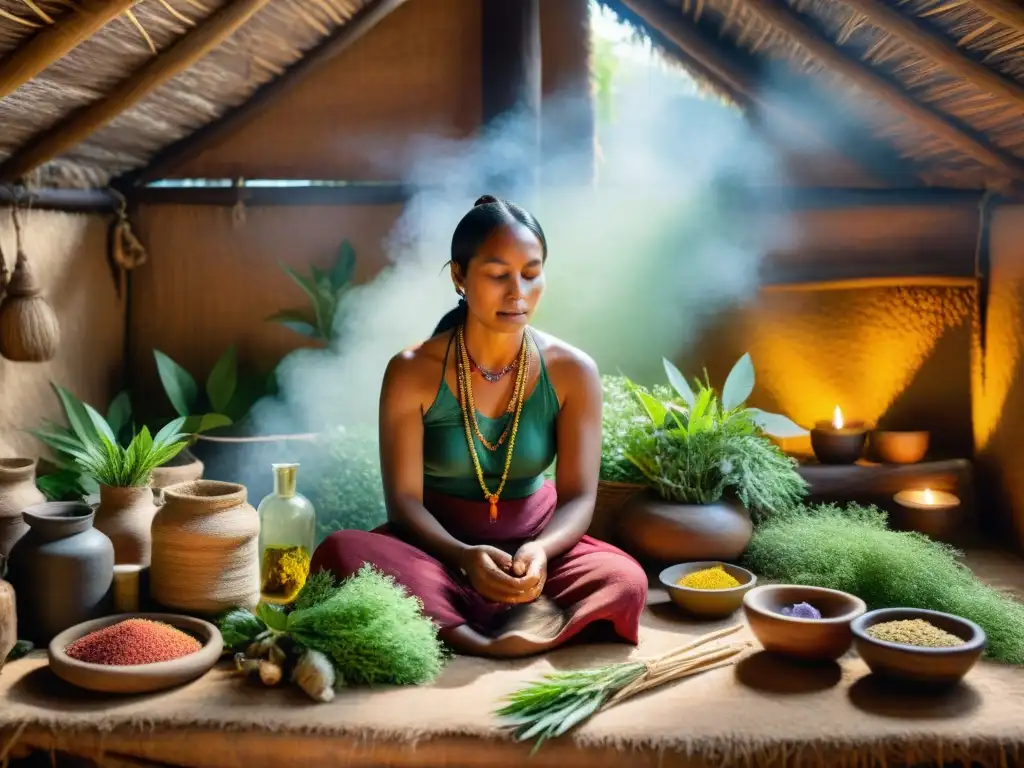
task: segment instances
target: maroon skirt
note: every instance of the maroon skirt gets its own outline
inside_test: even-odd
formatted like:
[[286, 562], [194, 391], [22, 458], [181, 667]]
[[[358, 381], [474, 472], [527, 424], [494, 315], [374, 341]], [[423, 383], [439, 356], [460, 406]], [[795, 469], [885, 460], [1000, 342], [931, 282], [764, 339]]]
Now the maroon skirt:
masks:
[[[461, 571], [452, 569], [403, 538], [393, 526], [385, 525], [372, 531], [346, 530], [330, 534], [314, 552], [312, 570], [328, 569], [341, 580], [355, 573], [367, 562], [390, 576], [422, 601], [424, 612], [444, 630], [467, 624], [485, 635], [495, 635], [506, 623], [511, 606], [493, 602], [477, 594]], [[612, 630], [616, 637], [633, 644], [638, 643], [639, 619], [646, 603], [648, 579], [640, 565], [632, 557], [607, 543], [585, 535], [571, 549], [549, 561], [543, 594], [563, 612], [551, 639], [556, 646], [599, 623]], [[540, 535], [556, 510], [557, 497], [554, 484], [548, 481], [535, 493], [527, 498], [500, 501], [497, 521], [489, 521], [489, 503], [432, 493], [424, 495], [424, 504], [452, 536], [468, 544], [488, 544], [513, 554], [522, 543]]]

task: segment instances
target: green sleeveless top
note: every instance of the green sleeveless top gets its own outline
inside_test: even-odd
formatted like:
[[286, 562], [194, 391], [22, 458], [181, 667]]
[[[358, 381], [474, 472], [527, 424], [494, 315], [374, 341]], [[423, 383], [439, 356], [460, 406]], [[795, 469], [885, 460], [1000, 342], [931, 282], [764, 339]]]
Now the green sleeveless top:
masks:
[[[441, 382], [435, 400], [423, 416], [424, 433], [423, 444], [424, 490], [470, 499], [483, 501], [484, 497], [467, 444], [462, 412], [457, 396], [448, 385], [444, 375], [454, 336], [453, 332], [446, 351]], [[523, 404], [509, 473], [501, 499], [523, 498], [537, 491], [544, 482], [543, 474], [556, 458], [556, 420], [559, 410], [559, 403], [541, 355], [540, 374], [533, 390]], [[508, 440], [493, 453], [482, 445], [477, 436], [472, 434], [487, 487], [494, 491], [499, 485], [506, 458]], [[477, 421], [481, 432], [492, 445], [499, 438], [512, 414], [491, 418], [477, 412]]]

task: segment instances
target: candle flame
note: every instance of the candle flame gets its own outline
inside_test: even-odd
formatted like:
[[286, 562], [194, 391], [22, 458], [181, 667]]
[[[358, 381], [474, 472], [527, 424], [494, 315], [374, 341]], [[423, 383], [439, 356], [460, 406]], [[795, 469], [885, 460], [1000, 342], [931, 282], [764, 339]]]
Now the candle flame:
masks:
[[934, 495], [931, 489], [925, 488], [922, 494], [923, 503], [930, 505], [934, 505], [935, 501]]
[[833, 424], [834, 428], [839, 429], [843, 428], [844, 424], [844, 421], [841, 409], [837, 404], [834, 410], [833, 420]]

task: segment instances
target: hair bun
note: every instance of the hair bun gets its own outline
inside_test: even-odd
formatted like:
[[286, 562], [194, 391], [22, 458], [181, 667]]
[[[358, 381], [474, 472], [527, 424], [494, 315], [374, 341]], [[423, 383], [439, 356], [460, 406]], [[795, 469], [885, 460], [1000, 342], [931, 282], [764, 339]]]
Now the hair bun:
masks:
[[480, 206], [485, 204], [498, 203], [500, 202], [499, 199], [494, 196], [490, 195], [484, 195], [475, 200], [474, 207]]

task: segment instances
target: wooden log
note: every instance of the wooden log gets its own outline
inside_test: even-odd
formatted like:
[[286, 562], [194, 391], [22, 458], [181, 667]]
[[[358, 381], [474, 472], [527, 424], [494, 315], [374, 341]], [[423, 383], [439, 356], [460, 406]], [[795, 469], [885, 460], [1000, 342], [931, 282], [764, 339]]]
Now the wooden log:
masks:
[[484, 131], [501, 130], [505, 121], [514, 116], [515, 143], [528, 155], [524, 161], [530, 167], [498, 170], [488, 182], [492, 191], [500, 195], [512, 189], [535, 184], [540, 154], [540, 138], [542, 90], [539, 0], [488, 0], [481, 4], [481, 54], [482, 118]]
[[932, 32], [894, 7], [878, 0], [842, 0], [843, 3], [862, 15], [872, 24], [888, 34], [895, 37], [944, 67], [948, 72], [968, 81], [981, 90], [999, 96], [1024, 110], [1024, 85], [1008, 77], [968, 56], [952, 42], [940, 33]]
[[121, 201], [114, 193], [107, 189], [43, 188], [19, 189], [0, 185], [0, 206], [11, 205], [27, 205], [36, 210], [47, 210], [78, 213], [110, 213], [119, 210]]
[[161, 186], [140, 187], [130, 190], [129, 195], [133, 204], [158, 204], [232, 207], [240, 202], [247, 206], [257, 207], [270, 206], [335, 205], [383, 205], [404, 204], [415, 192], [415, 188], [398, 183], [353, 183], [341, 185], [274, 186], [230, 187]]
[[0, 165], [0, 182], [9, 182], [19, 179], [40, 165], [54, 158], [77, 144], [158, 87], [195, 63], [219, 45], [264, 6], [270, 0], [234, 0], [210, 16], [206, 21], [183, 36], [169, 48], [154, 57], [124, 80], [103, 98], [79, 109], [50, 129], [32, 138]]
[[972, 4], [979, 9], [1016, 32], [1024, 34], [1024, 6], [1020, 5], [1019, 0], [972, 0]]
[[138, 0], [83, 0], [78, 6], [38, 32], [29, 40], [0, 60], [0, 99], [2, 99], [68, 53], [134, 4]]
[[174, 143], [157, 153], [143, 169], [125, 174], [115, 182], [120, 187], [132, 186], [167, 177], [185, 161], [218, 144], [265, 111], [282, 96], [292, 90], [299, 82], [313, 74], [360, 39], [406, 0], [374, 0], [362, 8], [346, 23], [286, 70], [284, 74], [258, 88], [248, 100], [192, 134]]
[[992, 144], [986, 137], [964, 124], [917, 101], [891, 82], [857, 59], [839, 50], [812, 22], [807, 20], [780, 0], [744, 0], [745, 5], [766, 23], [786, 33], [811, 54], [830, 68], [907, 118], [941, 137], [958, 150], [1014, 180], [1024, 180], [1024, 160]]

